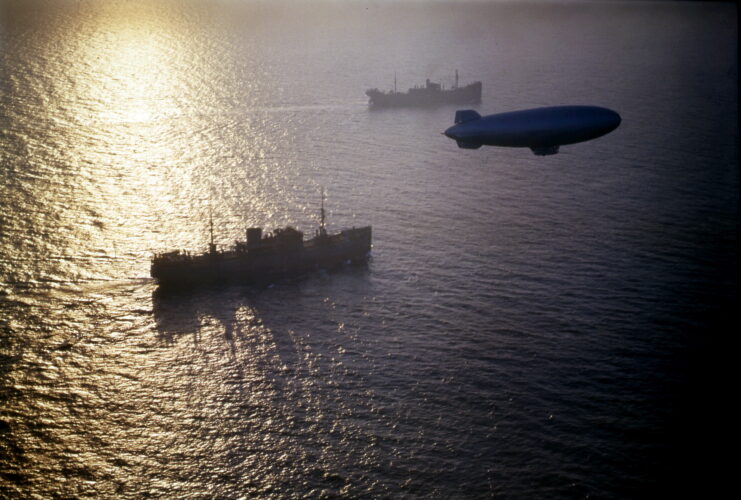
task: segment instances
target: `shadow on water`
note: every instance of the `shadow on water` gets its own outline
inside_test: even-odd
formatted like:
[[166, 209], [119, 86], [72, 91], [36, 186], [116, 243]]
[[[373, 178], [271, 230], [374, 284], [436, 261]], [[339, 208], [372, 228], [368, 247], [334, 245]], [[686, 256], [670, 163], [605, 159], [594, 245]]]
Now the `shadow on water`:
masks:
[[294, 331], [316, 331], [333, 324], [331, 304], [335, 301], [354, 302], [368, 294], [370, 270], [367, 262], [328, 271], [322, 271], [297, 278], [285, 279], [271, 283], [213, 286], [179, 290], [175, 291], [158, 288], [152, 293], [152, 310], [159, 338], [166, 344], [172, 344], [181, 336], [192, 335], [196, 345], [200, 342], [201, 333], [208, 318], [219, 323], [223, 329], [224, 338], [234, 351], [235, 336], [240, 337], [252, 330], [261, 330], [270, 333], [284, 363], [289, 366], [293, 364], [295, 355], [290, 333]]

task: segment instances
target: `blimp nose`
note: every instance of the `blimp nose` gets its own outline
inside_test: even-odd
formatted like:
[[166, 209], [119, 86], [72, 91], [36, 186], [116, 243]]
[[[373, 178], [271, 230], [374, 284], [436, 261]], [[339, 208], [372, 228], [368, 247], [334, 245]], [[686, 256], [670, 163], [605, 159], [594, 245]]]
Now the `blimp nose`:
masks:
[[609, 123], [610, 131], [616, 129], [621, 123], [621, 117], [618, 113], [611, 110], [609, 110], [611, 114], [609, 119]]

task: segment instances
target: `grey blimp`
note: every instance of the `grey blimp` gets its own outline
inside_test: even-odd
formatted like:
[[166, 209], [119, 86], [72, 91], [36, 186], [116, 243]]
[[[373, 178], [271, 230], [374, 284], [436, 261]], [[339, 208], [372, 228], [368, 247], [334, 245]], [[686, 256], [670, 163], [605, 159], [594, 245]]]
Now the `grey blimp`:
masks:
[[572, 105], [537, 108], [482, 116], [474, 110], [458, 110], [455, 115], [455, 125], [445, 130], [444, 135], [455, 140], [460, 148], [477, 149], [483, 145], [511, 147], [528, 147], [537, 155], [549, 155], [558, 153], [560, 146], [591, 140], [604, 135], [616, 129], [621, 123], [621, 116], [613, 110], [595, 106], [580, 106]]

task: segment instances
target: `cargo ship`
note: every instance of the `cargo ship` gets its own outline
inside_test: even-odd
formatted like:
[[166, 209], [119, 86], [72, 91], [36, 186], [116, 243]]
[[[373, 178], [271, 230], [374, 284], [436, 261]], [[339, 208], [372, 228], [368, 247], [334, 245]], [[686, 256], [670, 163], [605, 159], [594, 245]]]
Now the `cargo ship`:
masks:
[[234, 247], [224, 251], [217, 249], [213, 239], [213, 221], [210, 222], [211, 240], [207, 251], [198, 255], [178, 250], [153, 255], [151, 263], [151, 275], [162, 289], [182, 288], [203, 285], [227, 283], [251, 283], [262, 282], [281, 277], [297, 276], [316, 269], [337, 267], [349, 262], [365, 262], [370, 254], [372, 230], [370, 226], [342, 230], [333, 234], [327, 232], [325, 226], [324, 195], [322, 197], [321, 220], [313, 238], [305, 240], [302, 232], [290, 226], [279, 228], [265, 234], [260, 227], [247, 228], [245, 241], [236, 241]]
[[367, 90], [366, 94], [369, 98], [369, 105], [373, 108], [404, 107], [420, 107], [444, 104], [477, 104], [481, 102], [482, 88], [482, 83], [478, 81], [462, 87], [458, 86], [458, 73], [456, 69], [455, 78], [455, 85], [450, 89], [444, 89], [441, 84], [432, 82], [428, 79], [423, 87], [414, 86], [405, 93], [396, 91], [396, 76], [394, 80], [394, 90], [387, 92], [380, 91], [376, 88]]

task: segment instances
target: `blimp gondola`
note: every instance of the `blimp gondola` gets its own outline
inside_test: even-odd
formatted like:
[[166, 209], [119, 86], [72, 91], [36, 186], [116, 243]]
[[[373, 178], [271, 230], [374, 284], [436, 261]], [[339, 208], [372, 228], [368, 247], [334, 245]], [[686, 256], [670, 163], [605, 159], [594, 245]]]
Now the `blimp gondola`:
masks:
[[560, 146], [587, 141], [604, 135], [616, 129], [621, 123], [621, 116], [613, 110], [595, 106], [554, 106], [501, 113], [482, 117], [476, 110], [458, 110], [455, 116], [455, 125], [445, 130], [444, 135], [455, 140], [458, 146], [465, 149], [477, 149], [484, 145], [510, 147], [528, 147], [537, 155], [550, 155], [558, 153]]

